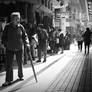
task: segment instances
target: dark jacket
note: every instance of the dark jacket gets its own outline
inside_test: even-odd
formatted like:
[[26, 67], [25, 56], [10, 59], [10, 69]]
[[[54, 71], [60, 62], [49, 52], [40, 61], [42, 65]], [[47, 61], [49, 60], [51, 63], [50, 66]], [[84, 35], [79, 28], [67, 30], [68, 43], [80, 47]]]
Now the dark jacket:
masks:
[[63, 46], [64, 44], [64, 36], [62, 32], [59, 37], [60, 42], [60, 46]]
[[42, 45], [47, 43], [48, 35], [47, 31], [44, 29], [40, 29], [42, 30], [38, 30], [38, 41], [39, 45]]
[[26, 44], [24, 45], [29, 45], [29, 42], [27, 34], [23, 26], [20, 24], [17, 26], [15, 26], [11, 23], [7, 25], [6, 26], [3, 32], [2, 38], [2, 42], [7, 49], [10, 50], [18, 50], [22, 49], [23, 45]]
[[88, 44], [91, 42], [91, 35], [92, 33], [89, 28], [86, 28], [86, 30], [82, 37], [83, 37], [84, 42]]

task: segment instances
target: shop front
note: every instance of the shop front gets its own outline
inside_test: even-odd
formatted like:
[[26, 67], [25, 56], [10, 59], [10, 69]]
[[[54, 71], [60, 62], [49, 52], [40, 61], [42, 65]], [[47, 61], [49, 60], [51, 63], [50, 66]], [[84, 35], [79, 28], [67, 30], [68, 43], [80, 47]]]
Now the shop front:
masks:
[[[36, 15], [37, 15], [39, 16], [36, 16], [37, 21], [39, 21], [39, 23], [42, 23], [47, 26], [52, 26], [53, 15], [52, 11], [43, 5], [36, 5], [35, 7]], [[38, 13], [39, 14], [37, 14], [37, 13]]]

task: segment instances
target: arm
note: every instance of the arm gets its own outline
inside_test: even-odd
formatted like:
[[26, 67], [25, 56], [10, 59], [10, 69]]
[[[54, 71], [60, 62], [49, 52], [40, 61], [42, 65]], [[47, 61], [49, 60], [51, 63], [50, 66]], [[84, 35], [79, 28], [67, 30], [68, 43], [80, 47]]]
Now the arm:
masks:
[[46, 38], [48, 41], [48, 34], [46, 30]]
[[48, 40], [48, 35], [47, 30], [43, 29], [45, 34], [45, 39]]
[[2, 33], [2, 38], [1, 36], [2, 41], [1, 39], [2, 42], [1, 42], [6, 48], [7, 38], [8, 26], [6, 26]]
[[25, 46], [30, 47], [29, 40], [28, 36], [24, 27], [21, 25], [22, 35], [23, 42]]

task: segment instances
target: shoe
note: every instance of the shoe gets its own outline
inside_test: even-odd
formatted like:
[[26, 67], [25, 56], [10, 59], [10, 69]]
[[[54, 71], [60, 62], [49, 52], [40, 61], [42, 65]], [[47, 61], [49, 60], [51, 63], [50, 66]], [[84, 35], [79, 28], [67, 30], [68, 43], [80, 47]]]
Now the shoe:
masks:
[[64, 52], [62, 51], [60, 54], [62, 54]]
[[33, 60], [35, 60], [34, 56], [32, 59]]
[[26, 65], [27, 63], [28, 62], [24, 62], [23, 65]]
[[19, 78], [20, 82], [21, 81], [25, 80], [23, 78]]
[[89, 53], [88, 51], [87, 56]]
[[9, 81], [6, 82], [1, 85], [4, 87], [11, 85], [11, 82], [7, 82]]
[[36, 62], [41, 62], [41, 60], [37, 60]]
[[46, 58], [43, 62], [43, 63], [46, 62]]

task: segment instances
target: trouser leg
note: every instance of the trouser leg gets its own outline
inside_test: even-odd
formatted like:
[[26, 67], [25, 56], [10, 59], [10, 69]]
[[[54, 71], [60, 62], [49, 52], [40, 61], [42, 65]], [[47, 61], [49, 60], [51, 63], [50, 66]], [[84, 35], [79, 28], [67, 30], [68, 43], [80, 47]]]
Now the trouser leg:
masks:
[[34, 50], [35, 50], [33, 45], [31, 45], [31, 51], [32, 59], [34, 60], [35, 59]]
[[46, 60], [47, 52], [47, 48], [48, 47], [44, 46], [43, 50], [44, 58], [45, 62]]
[[80, 49], [79, 40], [78, 42], [78, 51]]
[[88, 44], [88, 54], [89, 52], [90, 44]]
[[20, 51], [16, 51], [16, 56], [18, 67], [18, 77], [21, 78], [23, 77], [23, 55], [22, 50], [18, 50]]
[[86, 46], [87, 46], [85, 42], [84, 44], [85, 50], [85, 55], [86, 53]]
[[61, 47], [62, 49], [62, 54], [64, 50], [64, 48], [63, 44]]
[[81, 52], [82, 50], [82, 42], [81, 44]]
[[6, 50], [6, 81], [11, 82], [9, 81], [13, 81], [13, 68], [12, 64], [13, 62], [14, 52], [12, 51]]
[[41, 60], [41, 53], [42, 51], [40, 46], [38, 49], [38, 59]]

